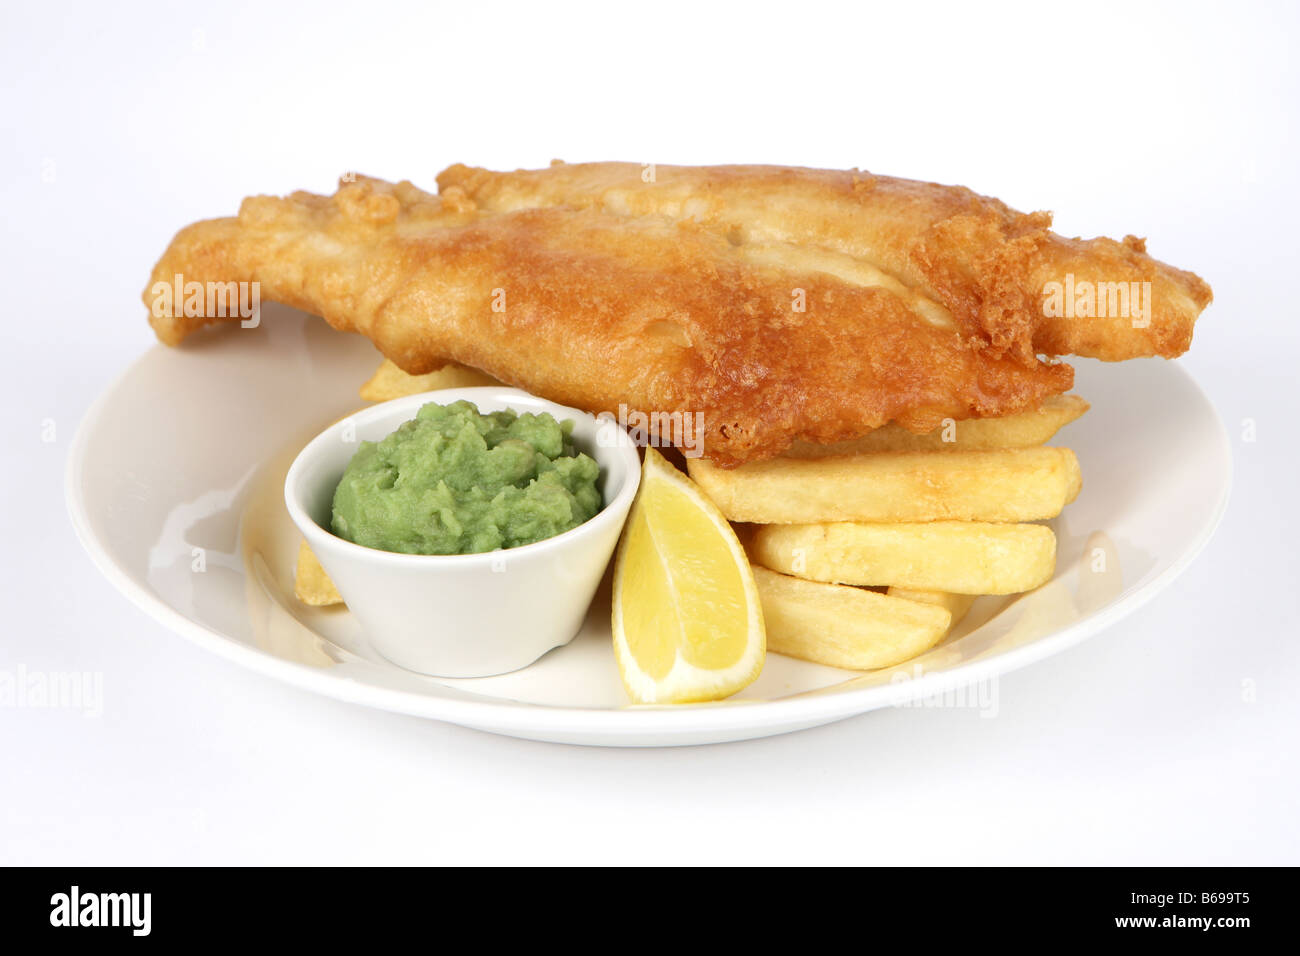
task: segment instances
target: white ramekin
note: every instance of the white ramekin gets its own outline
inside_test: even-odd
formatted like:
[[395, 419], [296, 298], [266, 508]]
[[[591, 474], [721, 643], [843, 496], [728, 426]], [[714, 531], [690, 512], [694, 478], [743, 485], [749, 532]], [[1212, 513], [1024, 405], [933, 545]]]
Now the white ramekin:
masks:
[[[415, 672], [444, 677], [488, 676], [524, 668], [552, 648], [568, 643], [578, 632], [616, 544], [640, 480], [639, 453], [625, 431], [616, 424], [508, 387], [480, 387], [442, 390], [395, 399], [357, 413], [327, 428], [301, 451], [288, 471], [284, 490], [288, 511], [376, 650], [391, 662]], [[448, 403], [463, 399], [474, 403], [482, 412], [510, 409], [574, 420], [574, 444], [598, 462], [604, 507], [594, 518], [558, 536], [525, 546], [481, 554], [432, 556], [391, 553], [354, 544], [328, 531], [334, 491], [360, 440], [379, 441], [429, 402]]]

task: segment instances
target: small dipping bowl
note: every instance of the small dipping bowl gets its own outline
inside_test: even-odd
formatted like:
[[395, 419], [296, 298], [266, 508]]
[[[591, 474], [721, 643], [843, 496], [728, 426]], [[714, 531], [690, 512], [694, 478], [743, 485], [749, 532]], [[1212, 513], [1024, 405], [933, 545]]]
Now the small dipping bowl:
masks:
[[[506, 387], [480, 387], [441, 390], [394, 399], [356, 413], [327, 428], [301, 451], [288, 471], [284, 495], [289, 514], [377, 651], [398, 666], [427, 675], [458, 678], [496, 675], [525, 667], [551, 649], [568, 643], [578, 632], [615, 547], [640, 481], [640, 461], [635, 445], [619, 424]], [[466, 399], [484, 413], [509, 409], [521, 413], [549, 413], [559, 421], [573, 420], [572, 442], [599, 464], [603, 509], [585, 523], [554, 537], [515, 548], [466, 555], [412, 555], [377, 550], [347, 541], [329, 531], [334, 491], [361, 441], [380, 441], [428, 403], [448, 404]]]

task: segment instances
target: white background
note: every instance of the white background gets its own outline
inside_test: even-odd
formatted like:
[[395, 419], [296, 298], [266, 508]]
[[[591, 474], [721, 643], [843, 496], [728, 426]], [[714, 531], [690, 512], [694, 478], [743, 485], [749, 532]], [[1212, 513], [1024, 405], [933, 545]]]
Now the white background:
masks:
[[[1300, 863], [1296, 518], [1296, 119], [1300, 93], [1293, 47], [1300, 25], [1294, 4], [1073, 4], [1054, 14], [1043, 4], [730, 4], [718, 10], [698, 1], [570, 9], [559, 3], [388, 6], [384, 2], [274, 5], [10, 5], [3, 33], [3, 272], [0, 516], [0, 667], [103, 672], [104, 715], [0, 708], [0, 863], [426, 862]], [[62, 501], [66, 450], [83, 411], [153, 339], [137, 295], [172, 232], [194, 219], [232, 213], [246, 193], [328, 189], [346, 169], [430, 184], [439, 168], [456, 161], [506, 168], [544, 164], [553, 157], [690, 163], [769, 162], [847, 167], [969, 185], [1024, 209], [1054, 209], [1063, 234], [1147, 235], [1154, 255], [1207, 277], [1217, 295], [1184, 362], [1212, 398], [1232, 437], [1237, 482], [1226, 520], [1208, 550], [1172, 588], [1122, 625], [1063, 655], [1003, 679], [996, 719], [963, 710], [889, 710], [791, 736], [734, 745], [655, 751], [585, 749], [518, 741], [323, 700], [242, 671], [175, 638], [112, 590], [76, 544]], [[56, 441], [40, 441], [46, 419], [56, 422]]]

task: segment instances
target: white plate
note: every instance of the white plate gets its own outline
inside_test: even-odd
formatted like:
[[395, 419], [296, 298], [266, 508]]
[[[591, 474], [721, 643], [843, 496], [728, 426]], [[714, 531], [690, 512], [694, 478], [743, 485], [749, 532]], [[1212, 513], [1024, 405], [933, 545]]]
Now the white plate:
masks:
[[331, 331], [321, 320], [269, 305], [257, 330], [230, 328], [200, 335], [182, 349], [154, 348], [135, 363], [89, 410], [74, 441], [67, 478], [68, 504], [77, 534], [99, 567], [126, 596], [165, 625], [201, 646], [276, 679], [339, 699], [525, 738], [581, 744], [655, 746], [740, 740], [803, 729], [890, 705], [958, 698], [961, 689], [1064, 650], [1135, 610], [1172, 581], [1207, 543], [1225, 507], [1231, 478], [1227, 437], [1208, 400], [1178, 364], [1156, 359], [1109, 365], [1078, 359], [1076, 391], [1094, 403], [1091, 411], [1057, 438], [1077, 451], [1085, 476], [1082, 494], [1056, 522], [1060, 560], [1052, 583], [1016, 599], [981, 599], [960, 627], [939, 647], [906, 665], [863, 675], [770, 655], [760, 680], [736, 698], [720, 703], [663, 708], [629, 706], [621, 688], [610, 647], [607, 594], [598, 599], [579, 638], [522, 671], [489, 679], [441, 680], [402, 671], [373, 652], [346, 610], [305, 608], [292, 596], [293, 570], [299, 538], [282, 505], [282, 478], [295, 453], [328, 423], [362, 406], [356, 390], [377, 366], [377, 353], [365, 340]]

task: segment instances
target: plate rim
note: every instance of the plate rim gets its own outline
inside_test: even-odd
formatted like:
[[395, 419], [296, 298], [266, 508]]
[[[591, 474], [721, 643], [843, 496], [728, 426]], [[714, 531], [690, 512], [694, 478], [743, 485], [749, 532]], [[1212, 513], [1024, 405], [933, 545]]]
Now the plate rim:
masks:
[[372, 685], [277, 656], [262, 649], [246, 645], [188, 617], [139, 584], [115, 562], [94, 531], [80, 487], [88, 441], [110, 399], [143, 363], [166, 346], [154, 344], [114, 377], [87, 408], [74, 434], [64, 473], [65, 502], [75, 534], [96, 567], [116, 590], [157, 622], [193, 644], [256, 673], [326, 697], [388, 711], [502, 733], [521, 735], [564, 733], [611, 739], [656, 734], [668, 737], [751, 731], [755, 737], [773, 728], [811, 726], [941, 694], [1020, 669], [1071, 648], [1139, 610], [1176, 580], [1205, 549], [1225, 515], [1233, 486], [1235, 465], [1227, 432], [1217, 408], [1193, 376], [1177, 360], [1168, 360], [1204, 403], [1213, 422], [1224, 473], [1218, 500], [1196, 531], [1189, 547], [1166, 569], [1141, 588], [1084, 619], [1034, 641], [992, 657], [896, 682], [840, 691], [760, 700], [731, 700], [685, 705], [624, 705], [620, 707], [576, 707], [481, 697], [446, 697]]

